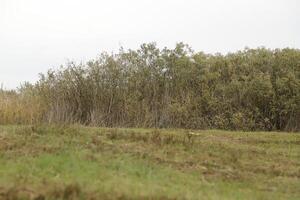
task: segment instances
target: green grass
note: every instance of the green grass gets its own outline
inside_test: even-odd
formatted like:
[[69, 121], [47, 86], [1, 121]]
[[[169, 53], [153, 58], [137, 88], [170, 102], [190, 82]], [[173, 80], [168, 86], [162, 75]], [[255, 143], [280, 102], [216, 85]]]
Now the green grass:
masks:
[[0, 126], [0, 199], [155, 199], [281, 199], [300, 199], [300, 134], [294, 133], [282, 133], [210, 131], [166, 130], [144, 129], [117, 129], [95, 128], [76, 126], [61, 127], [57, 126]]

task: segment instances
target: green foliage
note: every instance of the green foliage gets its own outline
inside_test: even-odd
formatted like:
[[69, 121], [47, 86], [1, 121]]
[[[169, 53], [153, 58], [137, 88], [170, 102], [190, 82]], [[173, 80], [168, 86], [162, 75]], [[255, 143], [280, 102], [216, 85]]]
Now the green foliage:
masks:
[[[38, 115], [32, 115], [36, 121], [51, 123], [77, 123], [97, 126], [154, 127], [165, 127], [203, 129], [212, 128], [235, 130], [287, 130], [291, 131], [300, 130], [300, 51], [296, 49], [280, 49], [272, 50], [263, 48], [253, 49], [247, 49], [226, 55], [216, 54], [195, 53], [189, 46], [180, 43], [173, 49], [158, 49], [154, 43], [144, 44], [137, 50], [124, 51], [122, 48], [119, 53], [110, 55], [103, 53], [96, 59], [84, 64], [69, 63], [56, 71], [51, 70], [46, 74], [42, 74], [39, 81], [33, 85], [26, 85], [15, 95], [33, 97], [38, 106]], [[16, 120], [15, 122], [29, 123], [33, 120]], [[13, 122], [12, 116], [9, 122]], [[1, 104], [0, 109], [4, 110]]]

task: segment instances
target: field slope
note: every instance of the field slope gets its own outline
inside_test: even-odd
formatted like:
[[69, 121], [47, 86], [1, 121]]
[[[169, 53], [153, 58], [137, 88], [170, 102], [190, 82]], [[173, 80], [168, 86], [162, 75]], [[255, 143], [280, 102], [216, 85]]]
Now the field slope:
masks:
[[213, 199], [300, 199], [300, 135], [296, 133], [254, 133], [246, 132], [167, 130], [143, 129], [115, 129], [93, 128], [74, 126], [61, 127], [57, 126], [0, 126], [0, 199], [34, 199], [38, 200], [47, 199]]

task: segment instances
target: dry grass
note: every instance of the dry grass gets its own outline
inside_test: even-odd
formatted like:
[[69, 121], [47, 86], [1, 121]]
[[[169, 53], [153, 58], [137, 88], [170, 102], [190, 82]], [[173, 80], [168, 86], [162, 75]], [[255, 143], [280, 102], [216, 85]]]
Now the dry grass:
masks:
[[14, 91], [9, 92], [1, 90], [1, 87], [0, 89], [0, 123], [1, 125], [8, 124], [32, 124], [36, 123], [40, 121], [43, 113], [43, 109], [38, 97], [26, 95], [18, 94]]

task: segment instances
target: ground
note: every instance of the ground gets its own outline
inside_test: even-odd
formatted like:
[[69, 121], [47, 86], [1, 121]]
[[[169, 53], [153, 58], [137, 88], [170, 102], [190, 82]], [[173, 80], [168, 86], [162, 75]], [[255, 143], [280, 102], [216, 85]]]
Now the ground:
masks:
[[208, 131], [137, 129], [119, 129], [97, 128], [77, 126], [0, 126], [0, 199], [110, 199], [231, 199], [300, 199], [300, 133], [250, 132]]

